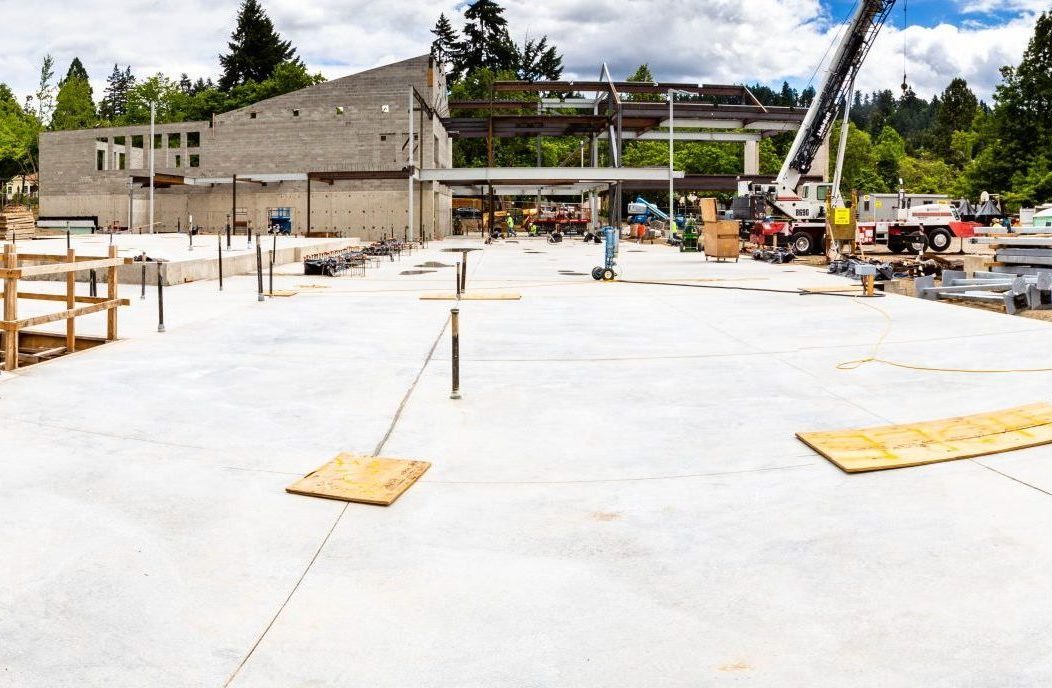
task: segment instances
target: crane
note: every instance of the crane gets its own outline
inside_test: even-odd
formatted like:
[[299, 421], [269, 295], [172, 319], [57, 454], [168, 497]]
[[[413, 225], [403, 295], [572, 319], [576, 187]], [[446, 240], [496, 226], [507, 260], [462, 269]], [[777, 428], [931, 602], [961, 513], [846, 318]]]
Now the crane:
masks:
[[[859, 0], [827, 70], [822, 77], [816, 93], [778, 175], [772, 183], [744, 183], [739, 190], [740, 197], [761, 200], [762, 204], [746, 201], [735, 205], [736, 217], [755, 220], [759, 205], [769, 205], [780, 215], [792, 221], [793, 244], [808, 244], [794, 247], [805, 254], [814, 248], [814, 233], [796, 225], [816, 222], [824, 232], [825, 202], [832, 185], [806, 183], [800, 188], [801, 179], [810, 172], [817, 154], [833, 127], [841, 102], [850, 102], [856, 76], [895, 4], [895, 0]], [[740, 216], [743, 208], [747, 217]], [[834, 194], [839, 194], [838, 189], [832, 189]]]

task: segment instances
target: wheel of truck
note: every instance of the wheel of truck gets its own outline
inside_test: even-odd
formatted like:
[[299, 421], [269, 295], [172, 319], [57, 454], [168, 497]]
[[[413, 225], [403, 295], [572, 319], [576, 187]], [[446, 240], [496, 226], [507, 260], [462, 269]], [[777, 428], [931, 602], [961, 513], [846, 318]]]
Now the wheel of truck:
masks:
[[928, 246], [928, 239], [926, 235], [920, 232], [917, 232], [904, 237], [907, 246], [910, 252], [919, 254], [925, 251]]
[[927, 236], [928, 240], [928, 244], [933, 251], [941, 253], [950, 248], [952, 242], [953, 234], [947, 229], [943, 227], [938, 227], [928, 231]]
[[808, 255], [814, 250], [814, 241], [810, 234], [801, 231], [793, 234], [790, 238], [789, 244], [794, 253], [798, 255]]
[[889, 239], [888, 243], [888, 247], [891, 252], [895, 254], [900, 254], [904, 252], [907, 248], [905, 242], [900, 239]]

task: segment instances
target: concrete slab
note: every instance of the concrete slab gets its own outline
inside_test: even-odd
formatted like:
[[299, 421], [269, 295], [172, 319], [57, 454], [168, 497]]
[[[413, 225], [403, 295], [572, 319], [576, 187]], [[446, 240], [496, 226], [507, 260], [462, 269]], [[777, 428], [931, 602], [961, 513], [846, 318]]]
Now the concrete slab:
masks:
[[[1045, 686], [1052, 680], [1052, 662], [1033, 642], [1052, 620], [1045, 588], [1052, 551], [1044, 526], [1052, 517], [1052, 448], [877, 474], [845, 475], [793, 438], [793, 432], [973, 413], [1043, 399], [1050, 375], [937, 373], [871, 364], [847, 372], [835, 364], [866, 355], [891, 322], [881, 355], [931, 366], [1038, 367], [1052, 337], [1047, 324], [897, 296], [873, 301], [888, 317], [850, 298], [597, 282], [586, 275], [601, 257], [601, 247], [522, 240], [487, 247], [469, 258], [469, 290], [518, 291], [521, 302], [461, 302], [463, 400], [449, 401], [449, 303], [420, 301], [420, 294], [450, 291], [454, 271], [399, 275], [424, 261], [453, 262], [440, 245], [354, 277], [304, 278], [293, 264], [277, 271], [275, 289], [299, 289], [296, 297], [257, 302], [253, 277], [195, 282], [166, 290], [166, 334], [157, 334], [155, 297], [123, 284], [122, 341], [0, 377], [0, 539], [7, 555], [0, 569], [0, 686], [506, 686], [694, 686], [746, 681], [756, 686]], [[430, 471], [389, 509], [285, 495], [283, 487], [343, 450], [433, 461]], [[716, 264], [660, 246], [626, 246], [621, 258], [628, 279], [786, 290], [844, 283], [806, 265]]]

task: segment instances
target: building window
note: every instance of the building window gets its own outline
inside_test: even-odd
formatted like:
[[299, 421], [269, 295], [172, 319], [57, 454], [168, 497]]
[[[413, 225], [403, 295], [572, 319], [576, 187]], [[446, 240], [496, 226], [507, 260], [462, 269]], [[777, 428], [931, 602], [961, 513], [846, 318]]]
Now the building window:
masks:
[[250, 119], [256, 119], [257, 117], [257, 113], [255, 112], [250, 112]]
[[96, 170], [100, 171], [104, 170], [105, 166], [105, 151], [101, 150], [96, 150]]
[[116, 146], [122, 146], [126, 145], [126, 138], [123, 136], [118, 136], [113, 138], [113, 144]]
[[161, 149], [163, 146], [163, 134], [155, 134], [154, 136], [153, 149]]
[[195, 168], [200, 166], [200, 160], [199, 155], [195, 154], [191, 154], [189, 157], [189, 167]]
[[169, 133], [168, 136], [168, 149], [177, 148], [181, 148], [181, 134], [177, 133]]
[[336, 114], [339, 115], [343, 115], [346, 109], [342, 106], [337, 106], [336, 109]]
[[294, 109], [293, 108], [292, 113], [294, 117], [299, 117], [300, 113], [300, 110], [298, 109]]
[[380, 141], [385, 142], [383, 141], [387, 141], [387, 135], [385, 134], [381, 134], [380, 137]]
[[175, 165], [173, 165], [177, 168], [181, 168], [181, 155], [176, 154], [174, 160], [175, 158]]
[[118, 170], [124, 170], [126, 165], [126, 157], [125, 153], [115, 152], [116, 166]]
[[188, 148], [195, 148], [200, 146], [200, 132], [188, 132], [186, 135]]

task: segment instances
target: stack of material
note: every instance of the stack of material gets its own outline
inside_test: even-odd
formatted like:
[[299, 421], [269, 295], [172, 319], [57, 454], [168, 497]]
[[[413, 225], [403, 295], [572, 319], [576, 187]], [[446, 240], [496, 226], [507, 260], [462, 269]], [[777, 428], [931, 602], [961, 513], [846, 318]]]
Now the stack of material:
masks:
[[1021, 276], [1002, 273], [976, 272], [969, 278], [965, 272], [945, 270], [942, 275], [942, 285], [936, 287], [934, 275], [920, 277], [915, 282], [915, 289], [918, 297], [931, 300], [957, 300], [1003, 307], [1006, 313], [1013, 314], [1030, 308], [1046, 309], [1052, 305], [1052, 275], [1046, 272], [1032, 276]]
[[1052, 235], [1047, 228], [1022, 227], [1016, 228], [1009, 234], [1002, 228], [976, 228], [977, 236], [970, 241], [975, 244], [988, 245], [995, 251], [994, 260], [990, 265], [990, 270], [996, 273], [1018, 275], [1035, 275], [1042, 271], [1052, 269]]
[[27, 238], [32, 238], [36, 232], [36, 224], [34, 216], [28, 208], [21, 206], [9, 205], [0, 210], [0, 239], [9, 240]]
[[737, 221], [719, 221], [715, 198], [707, 198], [701, 200], [701, 217], [703, 224], [703, 248], [707, 259], [714, 258], [718, 260], [733, 259], [737, 262], [741, 250], [740, 235], [740, 227]]

